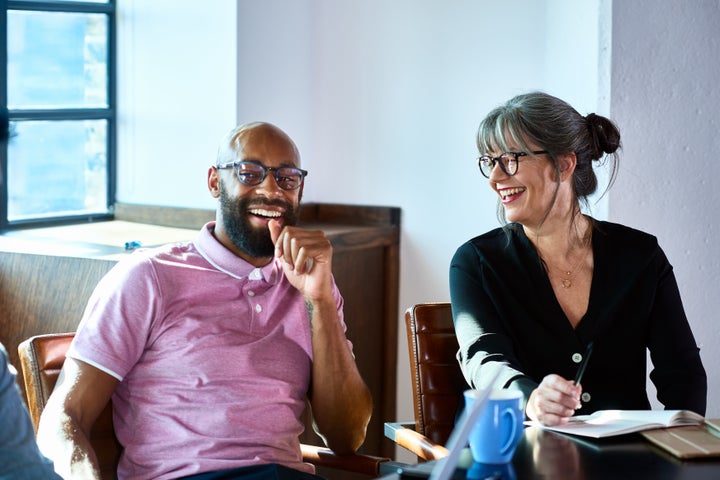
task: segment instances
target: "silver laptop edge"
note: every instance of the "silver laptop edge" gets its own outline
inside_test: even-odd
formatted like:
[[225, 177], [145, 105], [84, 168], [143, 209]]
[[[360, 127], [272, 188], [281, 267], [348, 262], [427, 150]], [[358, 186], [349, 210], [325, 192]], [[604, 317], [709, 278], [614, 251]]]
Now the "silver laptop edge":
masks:
[[[446, 446], [450, 452], [449, 455], [437, 461], [430, 475], [429, 480], [448, 480], [453, 474], [457, 466], [460, 455], [462, 451], [467, 445], [469, 435], [492, 391], [492, 387], [480, 391], [481, 395], [473, 402], [470, 408], [465, 408], [461, 416], [459, 421], [453, 430], [449, 438]], [[493, 385], [498, 377], [499, 371], [488, 384]]]

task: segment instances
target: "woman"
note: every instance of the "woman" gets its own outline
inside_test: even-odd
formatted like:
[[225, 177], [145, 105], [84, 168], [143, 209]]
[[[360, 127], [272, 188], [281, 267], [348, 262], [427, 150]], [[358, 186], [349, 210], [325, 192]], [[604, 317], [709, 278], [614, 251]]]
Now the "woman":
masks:
[[[620, 141], [619, 131], [609, 119], [593, 114], [583, 117], [565, 101], [537, 92], [517, 96], [488, 114], [478, 130], [479, 168], [499, 197], [499, 215], [505, 225], [468, 241], [457, 250], [450, 267], [450, 293], [459, 348], [458, 357], [465, 376], [472, 388], [514, 388], [524, 391], [527, 417], [547, 425], [565, 424], [574, 413], [584, 414], [603, 409], [650, 409], [646, 388], [646, 353], [649, 349], [654, 369], [649, 375], [657, 389], [657, 398], [668, 409], [689, 409], [704, 415], [706, 404], [706, 377], [695, 341], [684, 312], [672, 268], [654, 236], [620, 225], [596, 220], [581, 213], [581, 206], [598, 186], [592, 163], [610, 159], [614, 178]], [[581, 381], [576, 386], [574, 378], [590, 344], [593, 349]], [[493, 386], [486, 383], [499, 371], [499, 378]]]

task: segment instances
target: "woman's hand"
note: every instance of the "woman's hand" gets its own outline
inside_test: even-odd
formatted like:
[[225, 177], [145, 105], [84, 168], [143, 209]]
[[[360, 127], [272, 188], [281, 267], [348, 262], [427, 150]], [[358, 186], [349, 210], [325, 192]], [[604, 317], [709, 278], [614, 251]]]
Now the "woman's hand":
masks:
[[575, 411], [581, 407], [580, 398], [582, 390], [580, 385], [576, 385], [571, 381], [565, 379], [558, 375], [552, 374], [544, 377], [541, 383], [530, 395], [526, 408], [526, 415], [532, 420], [537, 421], [544, 425], [551, 426], [566, 424]]

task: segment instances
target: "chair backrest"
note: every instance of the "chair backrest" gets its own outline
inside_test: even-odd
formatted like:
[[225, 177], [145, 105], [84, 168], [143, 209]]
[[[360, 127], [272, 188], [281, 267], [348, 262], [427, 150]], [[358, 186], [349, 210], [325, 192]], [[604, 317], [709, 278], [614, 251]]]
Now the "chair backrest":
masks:
[[[36, 432], [41, 414], [54, 387], [65, 359], [65, 355], [75, 334], [72, 333], [38, 335], [24, 341], [17, 347], [23, 373], [30, 414]], [[358, 454], [344, 455], [336, 455], [328, 448], [302, 444], [301, 447], [304, 461], [312, 463], [318, 467], [330, 469], [331, 474], [336, 469], [375, 477], [378, 473], [380, 464], [389, 461], [389, 458]], [[112, 404], [110, 401], [96, 421], [91, 431], [90, 442], [97, 456], [103, 480], [112, 480], [117, 478], [117, 467], [122, 449], [114, 433], [112, 414]]]
[[[65, 355], [74, 336], [73, 333], [37, 335], [22, 342], [18, 347], [18, 352], [23, 373], [30, 415], [34, 426], [37, 431], [41, 414], [54, 387], [61, 369], [65, 360]], [[112, 406], [110, 401], [97, 420], [91, 432], [90, 441], [97, 456], [103, 479], [117, 479], [117, 466], [122, 449], [115, 436], [112, 419]]]
[[456, 356], [458, 345], [455, 333], [450, 303], [424, 303], [414, 305], [406, 311], [405, 315], [412, 380], [415, 422], [415, 430], [439, 445], [445, 445], [454, 427], [457, 414], [463, 400], [463, 391], [469, 388], [461, 372]]

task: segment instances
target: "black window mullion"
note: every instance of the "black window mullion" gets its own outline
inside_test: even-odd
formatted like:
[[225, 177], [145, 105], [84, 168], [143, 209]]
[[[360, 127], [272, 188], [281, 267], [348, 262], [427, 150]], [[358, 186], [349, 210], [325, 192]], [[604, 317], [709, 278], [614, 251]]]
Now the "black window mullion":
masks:
[[[8, 149], [7, 144], [0, 144], [0, 231], [4, 230], [7, 226], [7, 208], [8, 200], [7, 177], [8, 171], [7, 167], [8, 161], [7, 157]], [[0, 39], [3, 39], [2, 44], [5, 45], [7, 37], [7, 11], [4, 0], [0, 0], [1, 9], [0, 10]], [[7, 79], [7, 48], [0, 48], [0, 79]], [[3, 81], [0, 90], [0, 110], [7, 113], [7, 81]]]
[[116, 14], [115, 8], [116, 0], [110, 0], [109, 4], [112, 8], [109, 13], [108, 26], [108, 109], [109, 116], [108, 121], [107, 150], [107, 206], [108, 212], [113, 212], [116, 195], [116, 124], [116, 115], [117, 111], [116, 104], [117, 87], [116, 78], [117, 71], [116, 60]]
[[[14, 122], [35, 121], [56, 121], [105, 120], [107, 125], [106, 153], [107, 205], [106, 213], [80, 213], [76, 215], [61, 215], [39, 219], [14, 219], [11, 224], [8, 220], [9, 191], [8, 186], [8, 146], [4, 145], [0, 147], [0, 231], [10, 228], [84, 222], [95, 220], [112, 218], [112, 207], [115, 201], [116, 161], [116, 40], [115, 12], [116, 0], [111, 0], [107, 3], [27, 0], [0, 0], [0, 36], [5, 42], [8, 33], [7, 16], [8, 10], [103, 14], [108, 16], [107, 45], [107, 107], [98, 108], [16, 109], [9, 113], [10, 120]], [[6, 49], [2, 48], [0, 52], [0, 76], [3, 80], [3, 88], [0, 88], [0, 108], [7, 110], [8, 93], [7, 89], [8, 61]]]
[[94, 13], [112, 13], [114, 10], [114, 2], [104, 3], [80, 2], [68, 2], [58, 1], [54, 2], [26, 0], [7, 0], [7, 8], [13, 10], [38, 11], [61, 12]]
[[13, 110], [13, 118], [16, 120], [30, 121], [35, 120], [85, 120], [108, 119], [114, 117], [114, 112], [110, 109], [55, 109], [19, 110]]

